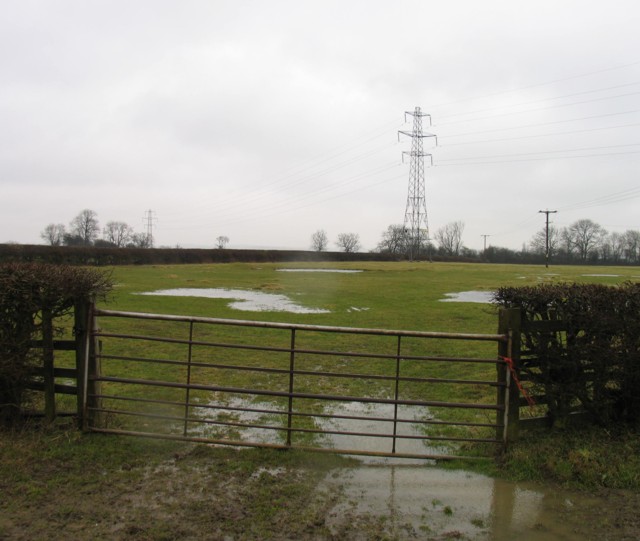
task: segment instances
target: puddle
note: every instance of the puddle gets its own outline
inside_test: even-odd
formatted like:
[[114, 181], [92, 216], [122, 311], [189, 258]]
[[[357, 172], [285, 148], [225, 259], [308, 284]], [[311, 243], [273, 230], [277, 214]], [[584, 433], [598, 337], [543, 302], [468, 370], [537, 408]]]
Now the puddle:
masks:
[[266, 312], [270, 311], [285, 312], [300, 314], [311, 314], [330, 313], [329, 310], [305, 307], [295, 303], [284, 295], [259, 292], [258, 291], [218, 288], [178, 288], [136, 293], [140, 295], [148, 295], [209, 298], [224, 299], [233, 299], [228, 305], [231, 308], [243, 311]]
[[303, 268], [299, 269], [293, 268], [285, 268], [281, 269], [277, 269], [277, 272], [296, 272], [319, 273], [339, 273], [348, 274], [359, 273], [364, 272], [361, 270], [356, 270], [334, 269], [317, 269], [309, 268], [307, 269]]
[[374, 518], [377, 524], [384, 524], [385, 533], [393, 539], [463, 539], [501, 541], [523, 540], [538, 541], [557, 539], [572, 541], [583, 540], [590, 532], [583, 519], [596, 511], [601, 503], [594, 497], [530, 485], [516, 484], [468, 472], [443, 470], [432, 466], [396, 466], [381, 467], [364, 466], [328, 476], [323, 483], [323, 488], [330, 491], [341, 491], [346, 498], [330, 511], [327, 526], [336, 534], [361, 525], [357, 523], [367, 517]]
[[[384, 435], [393, 433], [394, 408], [392, 404], [383, 404], [352, 402], [332, 403], [324, 409], [323, 414], [336, 417], [312, 417], [315, 429], [340, 433], [334, 434], [319, 434], [312, 437], [317, 441], [312, 445], [348, 451], [392, 452], [393, 438]], [[286, 410], [274, 403], [257, 403], [246, 397], [230, 396], [223, 399], [212, 401], [194, 411], [195, 415], [204, 420], [279, 427], [286, 425]], [[400, 405], [396, 417], [404, 422], [397, 422], [397, 435], [409, 438], [396, 437], [396, 452], [407, 454], [446, 454], [445, 449], [425, 444], [423, 429], [424, 425], [416, 422], [430, 417], [426, 408]], [[190, 428], [190, 434], [206, 437], [224, 437], [262, 443], [284, 443], [285, 431], [266, 428], [245, 427], [241, 426], [225, 428], [215, 424], [193, 423]], [[366, 464], [427, 464], [427, 459], [413, 459], [386, 457], [371, 457], [358, 455], [356, 459]], [[299, 445], [303, 435], [293, 433], [293, 443]], [[354, 432], [365, 433], [366, 436], [355, 435]]]
[[[594, 496], [531, 484], [513, 483], [465, 471], [439, 469], [430, 461], [357, 456], [360, 466], [334, 470], [321, 482], [318, 491], [341, 495], [337, 502], [327, 513], [325, 525], [335, 538], [368, 539], [367, 533], [374, 532], [381, 538], [400, 539], [458, 539], [492, 541], [545, 541], [551, 539], [574, 541], [593, 538], [591, 522], [605, 512], [603, 500]], [[391, 439], [374, 436], [378, 433], [389, 432], [389, 422], [376, 422], [366, 417], [389, 417], [392, 413], [392, 405], [349, 402], [334, 405], [324, 413], [357, 418], [316, 418], [316, 426], [321, 429], [343, 432], [367, 432], [375, 435], [364, 438], [347, 434], [327, 434], [322, 445], [340, 449], [363, 450], [386, 450]], [[255, 403], [243, 396], [231, 396], [227, 399], [207, 404], [221, 409], [202, 408], [198, 412], [203, 419], [277, 426], [282, 426], [285, 411], [274, 403]], [[239, 439], [283, 444], [284, 432], [265, 428], [222, 427], [204, 424], [190, 427], [190, 433], [211, 437], [215, 432]], [[420, 440], [400, 440], [397, 451], [424, 453], [429, 450]], [[419, 419], [417, 408], [405, 406], [399, 416], [405, 419]], [[403, 422], [399, 434], [419, 435], [419, 427]], [[253, 409], [272, 410], [276, 413], [249, 411]]]
[[491, 303], [493, 299], [493, 292], [489, 291], [462, 291], [464, 292], [452, 293], [446, 293], [445, 295], [450, 298], [440, 299], [440, 302], [456, 302], [479, 303]]
[[[257, 404], [244, 397], [232, 396], [225, 401], [209, 402], [206, 407], [197, 408], [196, 415], [201, 419], [211, 421], [221, 421], [234, 423], [273, 426], [282, 426], [287, 422], [282, 420], [286, 414], [285, 410], [272, 403], [264, 404]], [[243, 427], [227, 427], [220, 425], [202, 423], [194, 424], [189, 427], [189, 434], [197, 436], [225, 438], [271, 444], [284, 444], [284, 431], [265, 428]], [[254, 409], [273, 410], [275, 413], [267, 413], [256, 411], [247, 411]], [[194, 400], [194, 407], [198, 401], [198, 400]]]
[[[392, 452], [392, 438], [381, 436], [393, 432], [393, 424], [394, 408], [392, 404], [368, 404], [357, 402], [333, 404], [324, 410], [326, 414], [356, 417], [356, 419], [342, 418], [316, 418], [316, 424], [319, 429], [338, 432], [360, 432], [371, 434], [371, 436], [359, 436], [348, 434], [328, 434], [323, 437], [330, 448], [358, 451]], [[410, 439], [396, 438], [396, 452], [410, 454], [443, 453], [443, 450], [426, 445], [422, 439]], [[426, 464], [426, 459], [396, 459], [389, 457], [356, 456], [358, 460], [366, 464], [388, 464], [392, 463], [411, 464]], [[424, 407], [398, 406], [398, 419], [417, 421], [423, 420], [428, 413]], [[421, 425], [408, 422], [397, 423], [397, 432], [398, 436], [423, 437], [424, 433], [421, 429]], [[384, 422], [373, 418], [384, 419]]]

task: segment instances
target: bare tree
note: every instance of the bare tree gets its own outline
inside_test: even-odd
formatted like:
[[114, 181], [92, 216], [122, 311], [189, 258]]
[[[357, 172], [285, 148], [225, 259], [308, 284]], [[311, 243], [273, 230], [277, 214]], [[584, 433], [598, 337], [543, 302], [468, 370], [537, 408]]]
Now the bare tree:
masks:
[[319, 252], [326, 251], [329, 243], [327, 235], [324, 230], [318, 230], [312, 234], [311, 239], [311, 246], [312, 250]]
[[62, 244], [64, 240], [65, 233], [66, 233], [64, 224], [52, 224], [47, 225], [40, 235], [42, 239], [52, 246], [58, 246]]
[[582, 261], [586, 261], [589, 257], [599, 246], [607, 232], [603, 227], [589, 219], [582, 219], [575, 222], [563, 231], [563, 238], [570, 253], [576, 252]]
[[447, 255], [458, 256], [463, 248], [462, 239], [462, 235], [465, 226], [462, 221], [455, 221], [457, 222], [452, 222], [438, 229], [435, 235], [435, 238], [438, 243], [441, 250]]
[[640, 231], [634, 230], [628, 230], [623, 234], [624, 238], [624, 256], [627, 261], [632, 263], [636, 263], [640, 262]]
[[229, 242], [229, 237], [223, 235], [216, 237], [216, 247], [219, 249], [224, 249], [227, 245]]
[[82, 244], [87, 245], [91, 245], [97, 237], [99, 230], [97, 215], [93, 210], [88, 209], [84, 209], [72, 220], [70, 225], [71, 231], [71, 236], [80, 239]]
[[377, 250], [382, 253], [387, 253], [395, 255], [407, 255], [409, 248], [409, 236], [406, 228], [402, 225], [390, 225], [382, 235], [381, 241], [377, 244]]
[[[546, 251], [546, 226], [536, 233], [530, 242], [530, 247], [533, 252], [538, 254], [545, 255]], [[557, 255], [560, 245], [560, 230], [551, 224], [548, 231], [549, 237], [549, 258]]]
[[151, 248], [150, 239], [149, 235], [142, 233], [133, 233], [130, 237], [129, 241], [126, 246], [130, 248]]
[[133, 234], [133, 229], [126, 223], [118, 221], [109, 221], [103, 230], [103, 237], [107, 242], [111, 243], [117, 247], [125, 247]]
[[604, 235], [600, 246], [600, 250], [603, 260], [618, 264], [622, 258], [624, 253], [625, 241], [624, 234], [613, 232], [606, 235]]
[[336, 242], [336, 245], [340, 248], [346, 253], [351, 253], [359, 251], [360, 247], [361, 247], [360, 242], [359, 235], [355, 233], [340, 233]]

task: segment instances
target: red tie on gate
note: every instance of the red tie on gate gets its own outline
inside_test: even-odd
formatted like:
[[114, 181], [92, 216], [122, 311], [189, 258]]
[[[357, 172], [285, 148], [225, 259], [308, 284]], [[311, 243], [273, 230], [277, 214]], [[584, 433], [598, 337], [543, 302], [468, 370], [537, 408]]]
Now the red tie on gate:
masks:
[[529, 406], [534, 406], [535, 402], [534, 400], [523, 387], [521, 382], [516, 372], [514, 363], [512, 359], [508, 357], [500, 356], [500, 357], [506, 364], [519, 390], [522, 395], [526, 400]]

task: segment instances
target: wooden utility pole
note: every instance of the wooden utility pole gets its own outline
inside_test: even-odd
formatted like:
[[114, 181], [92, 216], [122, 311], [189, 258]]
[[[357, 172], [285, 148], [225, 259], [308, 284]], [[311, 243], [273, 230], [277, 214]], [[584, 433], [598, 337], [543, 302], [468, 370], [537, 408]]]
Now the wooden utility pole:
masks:
[[552, 211], [548, 210], [540, 210], [539, 213], [544, 213], [546, 216], [545, 242], [545, 267], [548, 268], [549, 264], [550, 255], [549, 242], [549, 214], [553, 213], [557, 213], [557, 209]]

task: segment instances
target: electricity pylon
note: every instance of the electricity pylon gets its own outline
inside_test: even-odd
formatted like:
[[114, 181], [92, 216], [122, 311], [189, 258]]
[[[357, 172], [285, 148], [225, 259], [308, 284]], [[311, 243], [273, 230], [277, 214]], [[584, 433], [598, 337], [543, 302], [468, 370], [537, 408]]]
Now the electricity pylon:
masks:
[[154, 243], [153, 236], [153, 224], [156, 219], [153, 215], [154, 211], [153, 210], [145, 211], [145, 215], [143, 219], [146, 223], [146, 244], [148, 248], [152, 248]]
[[411, 260], [420, 253], [420, 249], [429, 241], [429, 230], [426, 203], [424, 169], [424, 157], [428, 156], [432, 162], [432, 155], [423, 151], [423, 139], [427, 137], [434, 137], [437, 145], [437, 138], [435, 134], [422, 132], [422, 117], [428, 117], [431, 125], [431, 118], [429, 114], [421, 112], [420, 107], [416, 107], [413, 112], [405, 112], [405, 123], [408, 115], [413, 116], [413, 128], [411, 132], [403, 131], [398, 131], [398, 139], [401, 134], [412, 138], [411, 151], [403, 151], [403, 159], [405, 154], [410, 156], [410, 170], [408, 191], [404, 222], [404, 230], [409, 246], [409, 256]]

